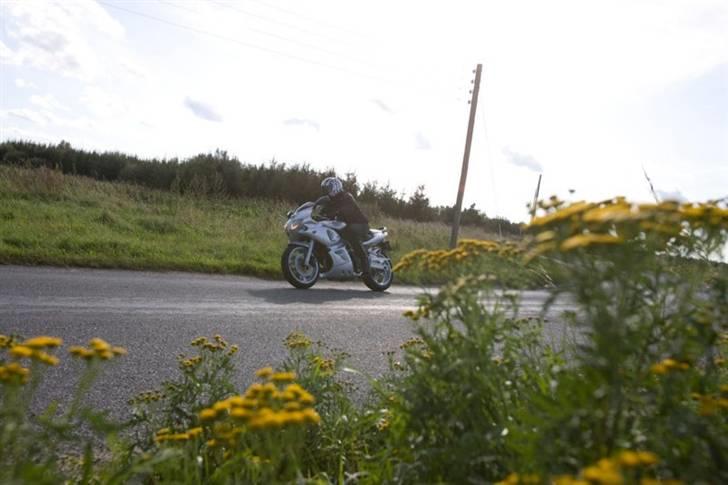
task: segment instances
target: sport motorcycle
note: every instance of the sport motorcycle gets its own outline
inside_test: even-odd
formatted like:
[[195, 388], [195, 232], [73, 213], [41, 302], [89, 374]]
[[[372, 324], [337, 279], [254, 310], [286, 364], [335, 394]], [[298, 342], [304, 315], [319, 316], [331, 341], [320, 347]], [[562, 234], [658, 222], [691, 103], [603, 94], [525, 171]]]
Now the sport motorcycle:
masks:
[[286, 280], [296, 288], [305, 289], [312, 287], [320, 278], [343, 281], [361, 278], [367, 287], [374, 291], [384, 291], [392, 284], [393, 278], [392, 263], [388, 253], [390, 246], [387, 240], [388, 232], [386, 228], [371, 229], [367, 239], [362, 244], [368, 256], [370, 269], [369, 274], [363, 274], [355, 268], [353, 250], [350, 245], [340, 234], [346, 226], [345, 222], [326, 218], [314, 213], [315, 202], [307, 202], [287, 214], [288, 219], [284, 226], [289, 242], [283, 253], [281, 261], [282, 271]]

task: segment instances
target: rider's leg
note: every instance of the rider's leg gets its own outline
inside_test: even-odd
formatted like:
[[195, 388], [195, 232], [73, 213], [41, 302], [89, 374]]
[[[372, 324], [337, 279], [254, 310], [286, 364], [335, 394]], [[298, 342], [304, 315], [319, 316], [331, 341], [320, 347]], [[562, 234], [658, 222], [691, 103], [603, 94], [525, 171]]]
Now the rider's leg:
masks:
[[348, 227], [352, 236], [351, 244], [356, 256], [360, 263], [359, 266], [361, 274], [369, 274], [369, 263], [368, 254], [362, 243], [366, 240], [369, 232], [368, 224], [350, 224]]

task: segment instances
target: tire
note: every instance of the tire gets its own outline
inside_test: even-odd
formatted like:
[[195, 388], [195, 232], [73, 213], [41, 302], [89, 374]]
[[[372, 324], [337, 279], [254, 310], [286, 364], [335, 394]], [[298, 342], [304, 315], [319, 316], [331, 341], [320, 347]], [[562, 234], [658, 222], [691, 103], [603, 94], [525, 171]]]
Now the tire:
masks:
[[303, 264], [307, 251], [307, 247], [291, 244], [286, 247], [283, 253], [281, 260], [282, 271], [285, 278], [291, 285], [299, 289], [307, 289], [313, 286], [319, 278], [320, 272], [319, 264], [315, 256], [312, 253], [308, 268]]
[[386, 271], [370, 268], [369, 274], [363, 275], [362, 279], [366, 286], [373, 291], [381, 292], [386, 290], [391, 286], [394, 276], [392, 269], [391, 259], [387, 258], [388, 263], [388, 267]]

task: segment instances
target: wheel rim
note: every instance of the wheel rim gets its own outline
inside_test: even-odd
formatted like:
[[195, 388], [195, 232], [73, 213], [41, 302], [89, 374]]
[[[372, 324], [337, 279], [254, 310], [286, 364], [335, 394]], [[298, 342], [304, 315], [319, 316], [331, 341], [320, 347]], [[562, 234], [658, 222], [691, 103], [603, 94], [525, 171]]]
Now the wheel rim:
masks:
[[378, 285], [383, 286], [389, 284], [392, 276], [391, 263], [387, 262], [383, 268], [370, 269], [370, 275], [372, 280]]
[[301, 247], [297, 247], [289, 253], [288, 260], [288, 267], [293, 277], [299, 282], [303, 284], [307, 284], [312, 283], [316, 279], [318, 272], [318, 264], [312, 256], [309, 266], [305, 264], [305, 260], [307, 252], [306, 248]]

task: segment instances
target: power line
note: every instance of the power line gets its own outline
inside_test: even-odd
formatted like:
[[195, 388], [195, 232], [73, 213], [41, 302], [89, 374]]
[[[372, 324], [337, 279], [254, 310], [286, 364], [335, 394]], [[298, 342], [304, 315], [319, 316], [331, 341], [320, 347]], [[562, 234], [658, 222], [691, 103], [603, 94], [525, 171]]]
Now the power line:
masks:
[[155, 16], [129, 9], [116, 5], [108, 3], [102, 0], [97, 0], [102, 4], [108, 7], [151, 20], [175, 27], [183, 29], [202, 35], [206, 35], [221, 40], [238, 44], [253, 49], [284, 57], [302, 62], [316, 65], [343, 72], [352, 75], [377, 80], [381, 82], [390, 83], [395, 82], [369, 74], [351, 70], [345, 67], [335, 65], [313, 59], [302, 57], [274, 49], [269, 48], [256, 44], [239, 40], [228, 36], [171, 21]]
[[[263, 30], [252, 27], [245, 27], [255, 32], [316, 50], [337, 57], [349, 59], [353, 59], [368, 66], [377, 68], [388, 67], [381, 64], [373, 63], [368, 59], [347, 54], [341, 51], [332, 51], [311, 43], [303, 42]], [[257, 14], [223, 2], [215, 0], [209, 0], [210, 2], [242, 14], [246, 16], [253, 17], [271, 23], [294, 29], [307, 34], [332, 39], [340, 43], [341, 39], [336, 37], [326, 36], [314, 31], [306, 29], [290, 23], [281, 21]]]
[[[262, 46], [258, 44], [244, 41], [231, 37], [192, 26], [172, 21], [156, 16], [130, 9], [101, 0], [98, 0], [100, 4], [123, 12], [167, 25], [186, 30], [197, 34], [211, 37], [219, 40], [236, 44], [252, 49], [310, 64], [341, 72], [353, 76], [375, 81], [410, 92], [413, 86], [412, 83], [408, 83], [378, 76], [368, 73], [350, 69], [346, 67], [329, 63], [306, 57], [303, 57], [283, 51]], [[451, 102], [452, 100], [434, 91], [429, 91], [429, 94], [439, 98], [443, 101]]]
[[330, 28], [336, 29], [340, 31], [356, 35], [361, 37], [365, 37], [365, 35], [359, 32], [352, 30], [343, 28], [335, 24], [327, 22], [311, 17], [304, 15], [299, 12], [276, 5], [273, 5], [267, 2], [260, 0], [248, 0], [254, 3], [279, 11], [311, 21]]
[[209, 0], [210, 2], [229, 9], [260, 20], [270, 23], [281, 25], [285, 27], [294, 29], [310, 35], [341, 41], [340, 38], [333, 37], [292, 24], [287, 22], [283, 22], [279, 20], [247, 10], [241, 9], [241, 8], [224, 2], [213, 0]]

